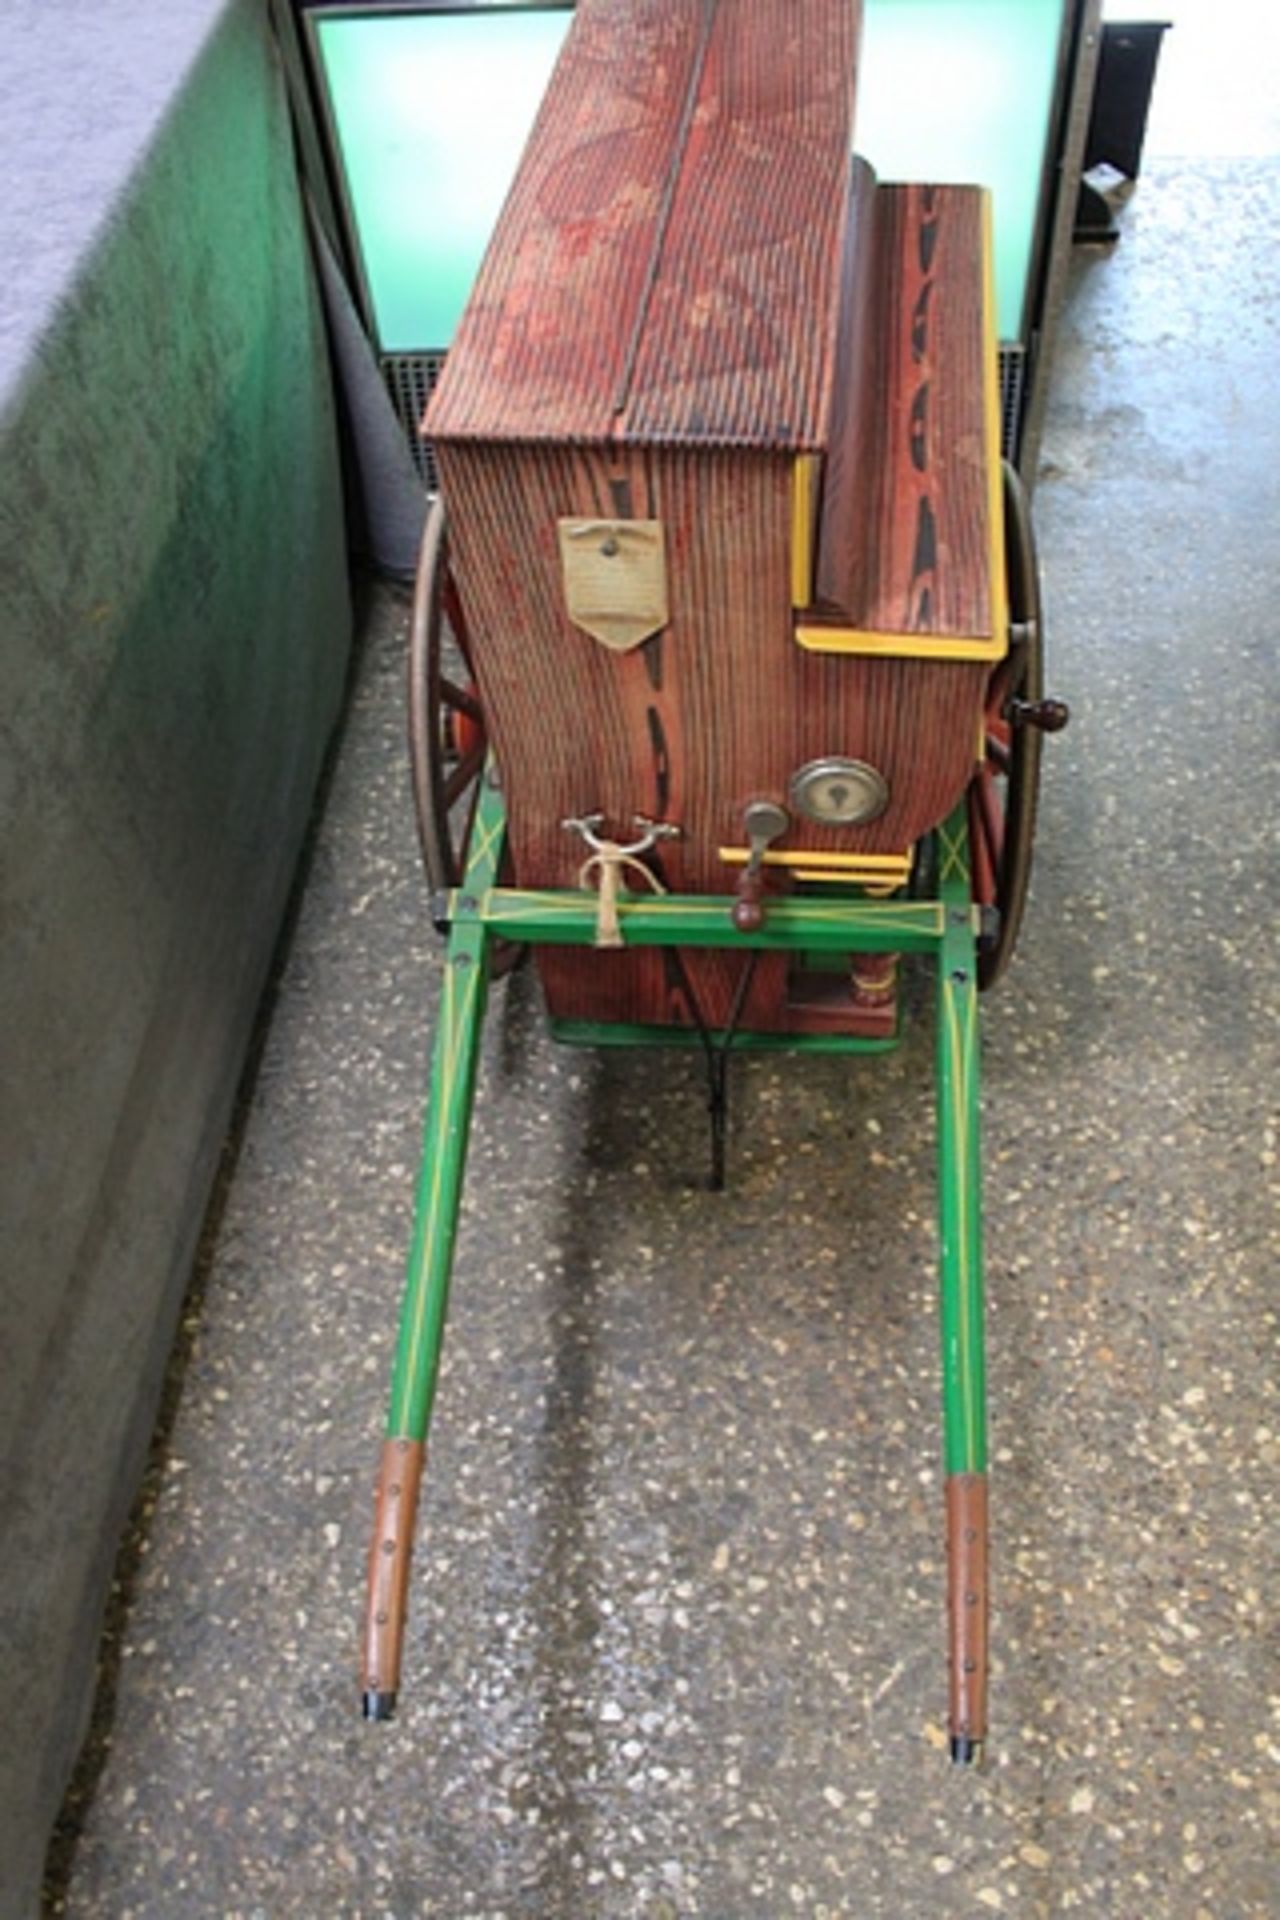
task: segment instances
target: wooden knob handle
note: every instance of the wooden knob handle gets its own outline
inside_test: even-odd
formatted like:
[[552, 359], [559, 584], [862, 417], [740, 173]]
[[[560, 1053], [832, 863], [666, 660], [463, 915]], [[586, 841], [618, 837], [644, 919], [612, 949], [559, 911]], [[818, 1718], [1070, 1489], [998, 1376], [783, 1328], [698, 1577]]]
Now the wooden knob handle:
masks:
[[746, 933], [759, 931], [764, 926], [765, 912], [762, 899], [763, 887], [763, 872], [761, 867], [748, 865], [743, 871], [738, 881], [737, 894], [731, 916], [734, 927], [740, 932]]
[[394, 1437], [383, 1444], [377, 1481], [375, 1521], [368, 1562], [368, 1588], [361, 1678], [366, 1719], [388, 1720], [394, 1711], [399, 1682], [415, 1518], [425, 1450], [423, 1442]]
[[1008, 716], [1012, 724], [1019, 726], [1027, 725], [1047, 733], [1055, 733], [1062, 730], [1068, 723], [1071, 714], [1066, 703], [1058, 699], [1046, 698], [1031, 703], [1018, 699], [1009, 702]]

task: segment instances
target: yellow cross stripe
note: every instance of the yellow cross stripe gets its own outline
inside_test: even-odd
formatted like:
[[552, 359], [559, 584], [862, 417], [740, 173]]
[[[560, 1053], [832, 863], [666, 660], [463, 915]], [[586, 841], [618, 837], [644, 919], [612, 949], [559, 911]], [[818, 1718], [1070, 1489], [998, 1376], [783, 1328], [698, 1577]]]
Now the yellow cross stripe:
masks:
[[487, 858], [492, 851], [495, 841], [505, 829], [505, 821], [500, 818], [489, 822], [485, 827], [482, 836], [475, 845], [468, 848], [467, 869], [469, 873], [481, 861]]
[[942, 878], [947, 880], [953, 873], [962, 874], [967, 871], [967, 836], [962, 828], [953, 839], [944, 825], [938, 829], [945, 857], [942, 872]]

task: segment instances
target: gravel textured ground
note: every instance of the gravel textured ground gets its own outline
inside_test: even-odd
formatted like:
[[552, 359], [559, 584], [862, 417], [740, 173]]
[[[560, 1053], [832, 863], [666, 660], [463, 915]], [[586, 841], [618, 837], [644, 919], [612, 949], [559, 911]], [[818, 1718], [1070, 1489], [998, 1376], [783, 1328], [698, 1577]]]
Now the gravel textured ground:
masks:
[[1037, 499], [1052, 632], [1051, 687], [1074, 705], [1073, 727], [1050, 747], [1033, 903], [1016, 967], [984, 1009], [994, 1548], [993, 1736], [980, 1774], [946, 1762], [930, 1020], [923, 993], [905, 1046], [887, 1061], [740, 1062], [730, 1192], [706, 1193], [703, 1106], [694, 1058], [557, 1053], [546, 1039], [530, 972], [499, 988], [490, 1018], [443, 1385], [424, 1500], [402, 1716], [384, 1729], [357, 1718], [356, 1626], [439, 963], [418, 877], [401, 748], [402, 603], [379, 599], [292, 952], [189, 1333], [179, 1392], [112, 1630], [100, 1728], [48, 1901], [75, 1920], [714, 1917], [1081, 1914], [1231, 1920], [1277, 1912], [1277, 1661], [1264, 1629], [1276, 1582], [1275, 1224], [1277, 679], [1272, 615], [1280, 509], [1277, 255], [1280, 165], [1152, 169], [1115, 255], [1078, 269]]

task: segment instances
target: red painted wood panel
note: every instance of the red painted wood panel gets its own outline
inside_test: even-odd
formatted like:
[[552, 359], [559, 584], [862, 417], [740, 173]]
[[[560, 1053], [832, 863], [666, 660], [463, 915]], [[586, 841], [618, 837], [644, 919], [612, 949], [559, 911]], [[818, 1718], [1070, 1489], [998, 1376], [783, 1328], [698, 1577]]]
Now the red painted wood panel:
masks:
[[984, 637], [992, 633], [989, 457], [987, 441], [982, 192], [974, 187], [887, 187], [854, 196], [845, 250], [844, 308], [831, 443], [819, 530], [816, 590], [837, 624], [876, 632]]
[[621, 431], [624, 437], [659, 442], [713, 439], [721, 443], [817, 447], [825, 441], [834, 359], [837, 279], [851, 143], [857, 8], [841, 0], [721, 0], [706, 56]]
[[602, 440], [613, 430], [613, 397], [623, 374], [629, 339], [646, 293], [666, 184], [703, 26], [701, 5], [663, 0], [585, 0], [578, 8], [427, 415], [432, 435]]
[[582, 0], [428, 414], [432, 438], [683, 440], [817, 447], [823, 438], [831, 385], [836, 321], [834, 301], [851, 134], [854, 50], [861, 0]]

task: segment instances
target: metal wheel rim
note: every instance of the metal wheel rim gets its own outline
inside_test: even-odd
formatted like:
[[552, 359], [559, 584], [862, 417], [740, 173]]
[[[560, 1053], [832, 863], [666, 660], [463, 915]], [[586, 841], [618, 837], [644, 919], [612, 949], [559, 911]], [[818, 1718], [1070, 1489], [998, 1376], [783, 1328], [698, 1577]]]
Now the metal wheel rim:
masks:
[[[444, 662], [445, 602], [450, 582], [446, 520], [441, 500], [431, 502], [424, 524], [411, 611], [408, 656], [408, 738], [415, 818], [425, 873], [433, 898], [458, 887], [462, 880], [466, 848], [483, 775], [486, 742], [483, 714], [473, 694], [448, 678]], [[448, 709], [466, 713], [480, 732], [480, 745], [449, 770], [446, 761], [443, 720]], [[524, 950], [513, 942], [497, 941], [491, 945], [490, 973], [507, 972]], [[451, 630], [465, 664], [469, 667], [469, 645], [455, 591], [452, 600]], [[456, 838], [450, 816], [463, 802], [463, 825]]]
[[[995, 902], [1000, 921], [994, 939], [979, 952], [978, 977], [980, 989], [990, 989], [1004, 974], [1016, 947], [1029, 889], [1039, 789], [1042, 737], [1037, 727], [1025, 725], [1010, 729], [1001, 844], [994, 859]], [[1003, 463], [1006, 583], [1011, 634], [1009, 657], [992, 676], [993, 697], [1000, 706], [1014, 698], [1036, 703], [1043, 697], [1043, 615], [1035, 542], [1025, 490], [1013, 466]], [[971, 797], [970, 815], [974, 833], [984, 833], [980, 798], [975, 789]], [[994, 769], [990, 759], [977, 781], [984, 781]]]

